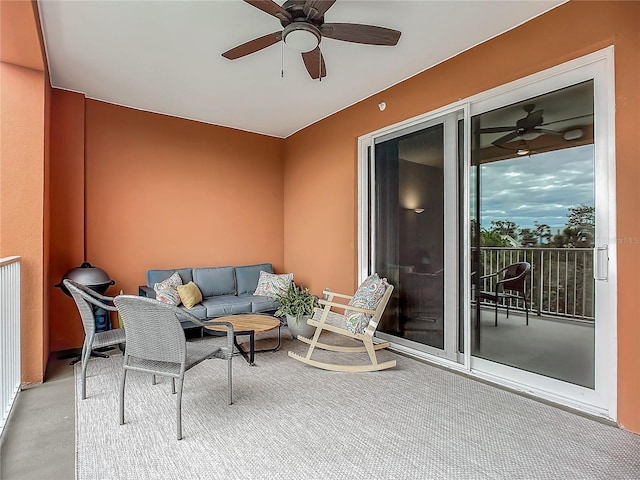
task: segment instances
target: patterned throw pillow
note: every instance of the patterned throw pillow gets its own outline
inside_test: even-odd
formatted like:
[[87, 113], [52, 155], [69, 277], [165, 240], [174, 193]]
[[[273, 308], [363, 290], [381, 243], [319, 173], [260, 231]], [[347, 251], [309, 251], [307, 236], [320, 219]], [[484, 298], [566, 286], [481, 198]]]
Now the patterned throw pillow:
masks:
[[260, 271], [260, 275], [256, 290], [253, 295], [266, 296], [273, 298], [279, 293], [287, 291], [293, 279], [293, 273], [283, 274], [274, 274], [263, 271]]
[[201, 292], [197, 285], [192, 281], [191, 281], [185, 285], [178, 285], [177, 289], [180, 299], [185, 307], [189, 309], [203, 300], [203, 297]]
[[[387, 280], [379, 278], [376, 272], [369, 276], [359, 287], [348, 305], [372, 310], [376, 309], [388, 285]], [[363, 333], [371, 317], [370, 315], [360, 312], [345, 310], [344, 316], [348, 330], [353, 333]]]
[[156, 294], [156, 299], [161, 302], [173, 305], [179, 305], [181, 301], [177, 288], [177, 286], [183, 284], [182, 280], [178, 272], [176, 272], [168, 278], [154, 285], [154, 290]]

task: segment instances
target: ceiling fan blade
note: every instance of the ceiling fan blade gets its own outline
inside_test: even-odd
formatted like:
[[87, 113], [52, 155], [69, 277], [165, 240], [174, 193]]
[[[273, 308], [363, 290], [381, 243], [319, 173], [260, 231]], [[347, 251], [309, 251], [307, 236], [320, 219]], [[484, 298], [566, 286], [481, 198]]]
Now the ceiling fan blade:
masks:
[[307, 0], [303, 8], [303, 12], [304, 12], [308, 19], [313, 19], [322, 17], [329, 8], [334, 4], [336, 0]]
[[271, 0], [243, 0], [247, 3], [281, 20], [292, 21], [292, 18], [289, 12], [288, 12], [278, 4]]
[[481, 134], [491, 133], [495, 133], [510, 132], [515, 131], [517, 127], [513, 126], [512, 127], [504, 126], [502, 127], [491, 127], [481, 128], [480, 131]]
[[317, 79], [326, 76], [326, 69], [325, 62], [319, 47], [316, 47], [313, 51], [302, 53], [302, 57], [306, 68], [312, 79]]
[[553, 121], [543, 123], [539, 126], [544, 126], [553, 124], [558, 123], [566, 122], [570, 121], [589, 117], [593, 117], [593, 113], [588, 113], [590, 114], [581, 115]]
[[503, 136], [492, 142], [493, 145], [497, 146], [501, 146], [501, 145], [510, 141], [518, 137], [520, 135], [516, 132], [513, 132]]
[[561, 133], [556, 131], [547, 129], [539, 128], [535, 128], [534, 131], [543, 133], [549, 135], [555, 135], [557, 136], [562, 135]]
[[238, 46], [223, 53], [222, 56], [228, 59], [232, 60], [251, 54], [281, 41], [282, 37], [282, 31], [268, 34], [245, 43]]
[[343, 41], [363, 44], [392, 46], [396, 45], [401, 35], [400, 31], [395, 30], [383, 27], [359, 24], [343, 23], [324, 23], [320, 28], [321, 33], [325, 37]]

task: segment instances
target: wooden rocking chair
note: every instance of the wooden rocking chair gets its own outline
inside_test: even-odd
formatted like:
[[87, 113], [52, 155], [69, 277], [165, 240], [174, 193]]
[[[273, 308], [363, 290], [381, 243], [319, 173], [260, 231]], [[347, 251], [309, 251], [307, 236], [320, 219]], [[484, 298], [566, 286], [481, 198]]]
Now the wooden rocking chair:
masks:
[[[353, 296], [332, 292], [327, 289], [323, 292], [326, 300], [320, 299], [319, 302], [322, 308], [317, 308], [313, 317], [308, 320], [308, 324], [317, 327], [312, 339], [297, 335], [299, 340], [310, 345], [305, 358], [289, 350], [288, 355], [299, 361], [318, 368], [335, 371], [354, 372], [364, 372], [381, 370], [396, 366], [396, 360], [378, 363], [375, 351], [389, 347], [389, 342], [373, 344], [373, 336], [393, 290], [393, 285], [388, 285], [375, 310], [361, 308], [336, 301], [336, 299], [348, 302]], [[357, 365], [327, 363], [310, 359], [316, 347], [322, 349], [338, 352], [355, 353], [367, 352], [372, 363]], [[331, 308], [365, 313], [371, 317], [363, 333], [353, 333], [346, 328], [344, 315], [334, 312]], [[330, 331], [362, 342], [364, 345], [352, 346], [330, 345], [317, 341], [323, 331]]]

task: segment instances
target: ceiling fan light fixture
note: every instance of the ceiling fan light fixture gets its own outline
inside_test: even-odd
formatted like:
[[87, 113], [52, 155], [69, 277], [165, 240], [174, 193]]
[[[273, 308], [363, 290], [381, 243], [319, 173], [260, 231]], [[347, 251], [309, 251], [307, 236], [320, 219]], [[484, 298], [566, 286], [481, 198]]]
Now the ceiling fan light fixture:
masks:
[[518, 146], [516, 153], [519, 156], [523, 156], [528, 155], [530, 154], [530, 150], [527, 145], [524, 141], [521, 141]]
[[308, 52], [314, 50], [319, 45], [321, 36], [320, 31], [315, 27], [307, 23], [298, 22], [300, 23], [291, 23], [284, 28], [282, 35], [283, 41], [289, 46], [302, 53]]

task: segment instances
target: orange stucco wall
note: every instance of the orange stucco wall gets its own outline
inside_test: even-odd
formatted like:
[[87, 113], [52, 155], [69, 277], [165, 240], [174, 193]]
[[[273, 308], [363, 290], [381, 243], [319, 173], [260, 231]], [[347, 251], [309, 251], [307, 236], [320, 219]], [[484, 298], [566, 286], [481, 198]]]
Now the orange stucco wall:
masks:
[[[640, 122], [640, 2], [570, 2], [517, 28], [315, 124], [288, 138], [285, 147], [285, 267], [302, 279], [317, 293], [325, 287], [351, 291], [356, 287], [357, 196], [357, 137], [569, 60], [615, 44], [618, 238], [639, 239], [637, 208], [639, 203], [640, 151], [637, 139]], [[619, 244], [618, 349], [618, 410], [620, 425], [640, 433], [640, 324], [637, 320], [638, 276], [640, 269], [640, 245], [630, 242]], [[381, 113], [376, 106], [382, 100], [388, 107]]]
[[39, 23], [36, 3], [23, 0], [1, 0], [0, 5], [0, 53], [3, 62], [26, 67], [35, 70], [44, 71], [44, 58], [41, 47], [41, 41], [39, 33]]
[[46, 309], [43, 273], [46, 268], [43, 229], [45, 218], [45, 206], [44, 193], [46, 180], [45, 165], [47, 132], [45, 126], [48, 111], [47, 100], [47, 78], [43, 68], [44, 62], [39, 35], [39, 26], [35, 5], [31, 2], [17, 2], [3, 0], [0, 5], [0, 257], [15, 255], [21, 256], [21, 291], [22, 383], [34, 383], [42, 381], [48, 355], [47, 331], [49, 326], [43, 321]]
[[283, 268], [282, 146], [283, 140], [115, 106], [95, 101], [86, 101], [86, 259], [106, 270], [117, 282], [116, 290], [137, 294], [137, 286], [144, 283], [146, 269], [191, 266], [238, 265], [271, 261], [277, 271]]
[[44, 179], [44, 72], [1, 62], [0, 67], [0, 123], [1, 127], [0, 170], [0, 257], [15, 255], [21, 256], [21, 293], [22, 377], [24, 383], [40, 382], [43, 377], [45, 358], [43, 311], [43, 268], [44, 256], [43, 233], [44, 207], [43, 195]]
[[50, 226], [49, 233], [49, 272], [46, 278], [50, 291], [48, 298], [49, 311], [50, 343], [53, 352], [77, 347], [82, 344], [84, 336], [78, 312], [74, 302], [59, 289], [54, 287], [68, 270], [82, 264], [84, 256], [84, 121], [85, 97], [81, 94], [52, 89], [51, 108], [54, 120], [50, 123], [51, 135], [50, 150], [49, 199]]

